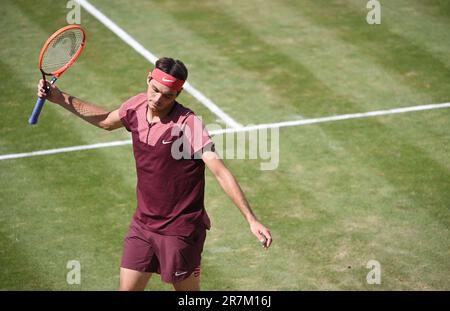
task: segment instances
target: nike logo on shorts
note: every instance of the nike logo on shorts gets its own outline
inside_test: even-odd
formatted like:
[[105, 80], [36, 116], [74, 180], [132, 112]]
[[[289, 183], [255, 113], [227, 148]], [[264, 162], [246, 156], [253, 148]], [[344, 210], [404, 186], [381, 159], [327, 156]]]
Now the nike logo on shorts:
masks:
[[163, 140], [162, 143], [164, 144], [168, 144], [174, 141], [167, 141]]
[[180, 276], [185, 274], [189, 271], [186, 271], [182, 272], [175, 272], [175, 276]]

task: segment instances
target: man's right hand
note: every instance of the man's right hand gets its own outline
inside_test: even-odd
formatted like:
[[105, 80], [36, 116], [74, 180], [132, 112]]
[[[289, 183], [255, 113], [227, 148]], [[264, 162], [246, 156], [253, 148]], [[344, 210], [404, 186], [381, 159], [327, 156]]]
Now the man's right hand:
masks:
[[49, 101], [54, 103], [58, 103], [65, 100], [60, 90], [53, 84], [51, 84], [47, 81], [46, 81], [47, 86], [50, 90], [46, 93], [44, 89], [44, 80], [40, 78], [37, 88], [37, 96], [43, 98], [44, 98]]

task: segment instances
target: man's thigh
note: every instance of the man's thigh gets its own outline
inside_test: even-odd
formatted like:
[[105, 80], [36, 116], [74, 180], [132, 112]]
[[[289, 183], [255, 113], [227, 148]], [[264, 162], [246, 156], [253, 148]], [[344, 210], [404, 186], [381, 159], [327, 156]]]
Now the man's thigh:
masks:
[[121, 267], [120, 270], [119, 291], [140, 291], [144, 290], [152, 274], [147, 272], [142, 272]]

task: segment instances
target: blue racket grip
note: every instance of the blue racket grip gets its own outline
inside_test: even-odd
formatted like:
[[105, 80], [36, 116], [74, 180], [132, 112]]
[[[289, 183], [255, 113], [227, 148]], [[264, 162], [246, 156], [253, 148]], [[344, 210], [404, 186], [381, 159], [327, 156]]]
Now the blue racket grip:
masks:
[[39, 116], [45, 101], [45, 98], [43, 98], [39, 97], [37, 100], [31, 116], [30, 117], [28, 121], [29, 124], [33, 125], [37, 123], [38, 119]]

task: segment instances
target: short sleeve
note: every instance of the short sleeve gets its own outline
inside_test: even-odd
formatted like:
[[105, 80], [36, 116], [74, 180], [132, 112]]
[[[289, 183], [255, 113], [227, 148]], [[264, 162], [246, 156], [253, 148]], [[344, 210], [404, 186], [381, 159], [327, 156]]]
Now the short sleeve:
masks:
[[202, 122], [198, 117], [193, 114], [189, 114], [184, 122], [184, 129], [183, 131], [185, 136], [191, 147], [193, 154], [203, 153], [205, 151], [214, 150], [214, 144], [208, 132]]
[[127, 111], [132, 108], [134, 107], [136, 100], [136, 96], [133, 96], [124, 102], [119, 108], [119, 116], [121, 120], [121, 121], [127, 130], [127, 131], [131, 132], [130, 123], [127, 117], [128, 117], [128, 115]]

